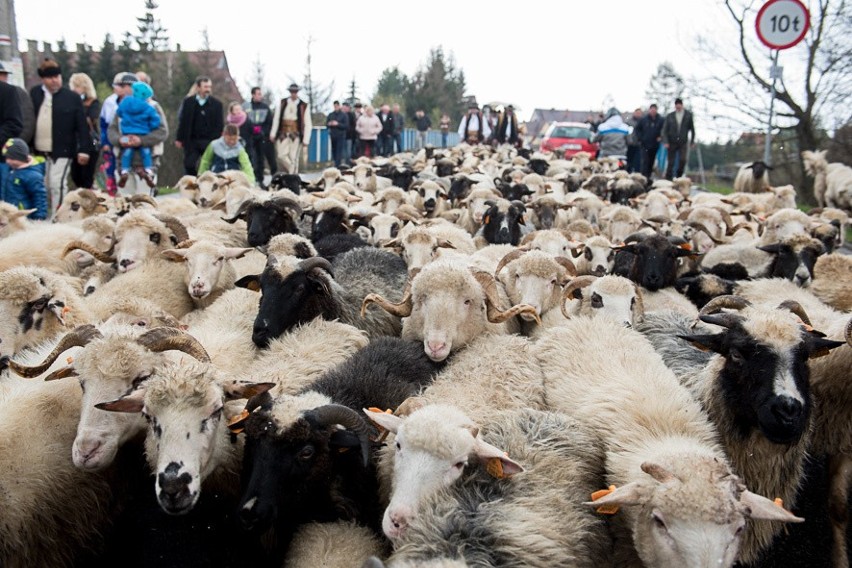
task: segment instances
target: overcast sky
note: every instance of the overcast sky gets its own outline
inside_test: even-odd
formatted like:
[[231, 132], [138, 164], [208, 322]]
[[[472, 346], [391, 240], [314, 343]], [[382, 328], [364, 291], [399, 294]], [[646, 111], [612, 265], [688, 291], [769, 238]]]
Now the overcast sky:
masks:
[[[371, 96], [382, 69], [396, 65], [409, 76], [427, 59], [430, 47], [442, 46], [464, 70], [468, 91], [482, 103], [494, 100], [512, 102], [521, 107], [520, 117], [527, 119], [534, 108], [602, 109], [613, 103], [622, 111], [648, 105], [644, 94], [650, 78], [659, 63], [668, 59], [683, 76], [703, 74], [706, 66], [695, 56], [695, 36], [700, 33], [733, 40], [733, 31], [722, 3], [710, 0], [655, 0], [644, 2], [608, 0], [545, 2], [527, 0], [510, 4], [514, 9], [500, 10], [498, 4], [443, 1], [370, 4], [351, 2], [197, 2], [162, 0], [155, 13], [168, 30], [171, 47], [179, 42], [184, 50], [200, 49], [202, 28], [207, 27], [212, 48], [225, 50], [232, 75], [245, 95], [252, 76], [253, 62], [259, 58], [265, 67], [267, 84], [283, 92], [291, 77], [302, 79], [309, 36], [313, 37], [312, 57], [314, 79], [324, 84], [335, 81], [336, 96], [344, 97], [349, 81], [355, 76], [362, 99]], [[64, 37], [70, 46], [82, 41], [99, 48], [107, 31], [118, 41], [126, 30], [135, 31], [136, 17], [145, 13], [143, 0], [104, 2], [100, 0], [17, 0], [17, 31], [24, 50], [26, 39], [57, 40]], [[712, 140], [712, 127], [696, 108], [699, 139]]]

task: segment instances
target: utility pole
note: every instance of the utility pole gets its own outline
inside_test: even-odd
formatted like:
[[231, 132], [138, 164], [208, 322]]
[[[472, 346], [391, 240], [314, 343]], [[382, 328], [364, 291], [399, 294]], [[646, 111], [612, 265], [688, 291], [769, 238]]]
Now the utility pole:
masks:
[[19, 57], [17, 46], [18, 39], [17, 37], [14, 0], [0, 0], [0, 60], [7, 63]]
[[784, 69], [778, 66], [778, 61], [780, 50], [776, 49], [770, 71], [771, 83], [769, 115], [765, 145], [763, 162], [767, 164], [771, 164], [771, 151], [772, 125], [775, 97], [776, 99], [776, 82], [780, 77]]

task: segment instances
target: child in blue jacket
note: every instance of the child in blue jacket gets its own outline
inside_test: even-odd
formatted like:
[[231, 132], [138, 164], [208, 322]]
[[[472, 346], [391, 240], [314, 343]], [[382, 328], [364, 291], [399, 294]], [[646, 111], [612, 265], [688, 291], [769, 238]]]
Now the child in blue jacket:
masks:
[[22, 210], [34, 210], [27, 218], [38, 220], [45, 220], [48, 214], [47, 193], [44, 182], [45, 174], [45, 163], [43, 157], [34, 158], [30, 155], [28, 145], [20, 138], [10, 138], [3, 147], [3, 153], [6, 163], [10, 168], [10, 174], [2, 191], [2, 200], [7, 202]]
[[[149, 85], [141, 81], [132, 84], [132, 95], [121, 100], [118, 106], [117, 115], [120, 119], [120, 129], [122, 136], [130, 135], [143, 136], [149, 134], [160, 126], [160, 118], [158, 112], [148, 101], [153, 95], [153, 91]], [[145, 179], [149, 186], [153, 186], [152, 156], [150, 147], [141, 146], [137, 148], [128, 147], [124, 149], [121, 158], [121, 172], [118, 185], [123, 188], [128, 178], [134, 151], [138, 151], [140, 153], [145, 171]]]

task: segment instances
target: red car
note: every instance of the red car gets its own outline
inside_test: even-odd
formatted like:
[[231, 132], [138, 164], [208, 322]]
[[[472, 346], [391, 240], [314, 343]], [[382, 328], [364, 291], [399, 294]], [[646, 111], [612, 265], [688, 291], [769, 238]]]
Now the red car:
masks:
[[572, 122], [556, 122], [551, 124], [542, 140], [540, 147], [541, 151], [553, 151], [559, 149], [564, 149], [565, 158], [569, 158], [581, 151], [585, 151], [595, 156], [598, 150], [598, 144], [590, 141], [594, 135], [588, 124]]

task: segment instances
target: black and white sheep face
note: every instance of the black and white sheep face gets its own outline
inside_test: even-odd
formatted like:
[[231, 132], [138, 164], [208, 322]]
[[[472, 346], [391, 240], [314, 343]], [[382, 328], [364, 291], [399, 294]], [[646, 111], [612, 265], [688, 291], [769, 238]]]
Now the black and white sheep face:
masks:
[[453, 407], [441, 405], [431, 405], [417, 410], [405, 419], [396, 416], [373, 411], [365, 411], [370, 419], [383, 428], [395, 434], [394, 445], [392, 492], [389, 505], [384, 514], [382, 524], [383, 531], [391, 540], [403, 537], [408, 526], [417, 515], [421, 505], [425, 499], [457, 481], [471, 461], [500, 460], [504, 475], [509, 475], [522, 471], [522, 467], [511, 459], [501, 450], [483, 441], [478, 434], [478, 428], [462, 413]]
[[[719, 373], [719, 380], [726, 407], [731, 409], [734, 423], [738, 428], [738, 434], [745, 438], [756, 428], [771, 442], [779, 444], [796, 443], [807, 429], [812, 409], [812, 398], [810, 392], [808, 358], [844, 344], [824, 339], [801, 329], [800, 324], [792, 314], [771, 314], [766, 317], [755, 313], [738, 323], [730, 324], [721, 334], [684, 336], [688, 341], [722, 355], [724, 363]], [[719, 316], [701, 316], [708, 323], [720, 323]]]
[[23, 346], [33, 344], [38, 338], [45, 323], [45, 318], [56, 318], [49, 307], [51, 296], [45, 293], [36, 294], [30, 300], [23, 303], [10, 300], [0, 300], [0, 314], [4, 314], [0, 321], [0, 357], [10, 357], [19, 351]]
[[696, 254], [692, 250], [673, 244], [668, 238], [657, 235], [642, 239], [638, 242], [628, 244], [618, 248], [620, 254], [629, 254], [633, 255], [628, 274], [630, 279], [651, 291], [656, 291], [660, 289], [674, 285], [682, 258]]
[[483, 218], [482, 236], [491, 244], [505, 244], [518, 245], [521, 238], [521, 229], [525, 223], [524, 215], [525, 211], [524, 205], [516, 201], [509, 206], [505, 212], [501, 212], [498, 204], [492, 205]]
[[342, 207], [335, 207], [323, 211], [317, 212], [313, 220], [311, 231], [311, 241], [315, 243], [325, 237], [332, 235], [349, 233], [347, 211]]
[[768, 277], [785, 278], [794, 282], [801, 287], [809, 287], [813, 279], [813, 269], [817, 259], [824, 251], [822, 244], [815, 241], [812, 245], [802, 246], [793, 246], [783, 243], [758, 247], [762, 251], [773, 254], [774, 258], [769, 268]]
[[403, 222], [394, 216], [388, 215], [378, 215], [370, 220], [369, 227], [370, 235], [367, 241], [376, 246], [382, 246], [386, 243], [398, 237]]
[[592, 242], [587, 242], [583, 248], [581, 258], [576, 262], [578, 275], [588, 274], [601, 277], [609, 273], [613, 268], [615, 256], [615, 252], [611, 247], [609, 241], [603, 241], [599, 244]]
[[603, 278], [582, 289], [575, 292], [575, 296], [579, 298], [577, 309], [579, 315], [611, 322], [628, 327], [632, 327], [642, 315], [637, 304], [639, 300], [634, 286], [623, 278], [612, 276]]

